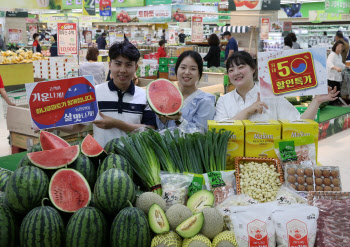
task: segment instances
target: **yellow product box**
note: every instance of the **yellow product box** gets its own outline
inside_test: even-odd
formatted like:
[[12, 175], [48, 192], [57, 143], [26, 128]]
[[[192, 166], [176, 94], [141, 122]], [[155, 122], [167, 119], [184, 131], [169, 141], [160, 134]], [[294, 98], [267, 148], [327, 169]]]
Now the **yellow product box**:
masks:
[[287, 139], [300, 137], [307, 136], [313, 136], [315, 140], [316, 154], [316, 158], [317, 160], [318, 148], [319, 124], [317, 122], [307, 119], [301, 119], [299, 120], [279, 120], [282, 125], [282, 139]]
[[245, 157], [252, 157], [277, 158], [274, 148], [274, 140], [281, 140], [281, 125], [278, 121], [274, 120], [262, 121], [257, 121], [243, 120], [243, 124], [245, 125]]
[[208, 128], [209, 130], [216, 129], [217, 132], [221, 129], [225, 129], [225, 130], [233, 132], [233, 134], [228, 143], [227, 154], [227, 159], [226, 170], [234, 170], [235, 168], [235, 157], [240, 157], [244, 156], [244, 127], [243, 122], [239, 120], [217, 121], [212, 120], [208, 120]]

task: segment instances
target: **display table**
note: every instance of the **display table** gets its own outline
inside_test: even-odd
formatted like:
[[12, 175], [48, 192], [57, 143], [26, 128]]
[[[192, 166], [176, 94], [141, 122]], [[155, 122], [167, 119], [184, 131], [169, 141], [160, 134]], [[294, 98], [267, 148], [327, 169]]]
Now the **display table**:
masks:
[[[209, 46], [208, 42], [207, 41], [205, 42], [196, 42], [186, 41], [186, 45], [192, 45], [205, 46]], [[222, 45], [227, 45], [228, 42], [226, 41], [222, 42], [219, 43]]]
[[4, 83], [4, 86], [8, 86], [19, 85], [27, 83], [31, 83], [34, 82], [33, 63], [30, 63], [26, 64], [18, 64], [0, 65], [0, 74]]

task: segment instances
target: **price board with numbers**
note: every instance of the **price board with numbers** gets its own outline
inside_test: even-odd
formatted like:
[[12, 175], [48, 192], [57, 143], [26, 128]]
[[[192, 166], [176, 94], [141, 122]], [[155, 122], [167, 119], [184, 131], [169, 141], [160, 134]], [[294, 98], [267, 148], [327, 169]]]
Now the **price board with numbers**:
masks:
[[302, 49], [285, 50], [273, 52], [262, 52], [258, 53], [258, 62], [260, 89], [260, 93], [262, 98], [276, 97], [281, 96], [295, 96], [312, 95], [327, 94], [328, 90], [326, 68], [326, 49], [324, 48]]
[[32, 121], [32, 125], [34, 130], [58, 127], [94, 121], [98, 113], [94, 83], [92, 76], [86, 76], [84, 77], [80, 77], [44, 82], [31, 83], [25, 84], [27, 93], [27, 97], [29, 100], [29, 105]]
[[203, 40], [203, 17], [196, 16], [192, 16], [192, 28], [191, 41], [194, 42], [202, 42]]
[[76, 23], [57, 23], [57, 35], [58, 41], [57, 39], [58, 45], [58, 55], [76, 55], [77, 53], [78, 48], [77, 39], [77, 27]]

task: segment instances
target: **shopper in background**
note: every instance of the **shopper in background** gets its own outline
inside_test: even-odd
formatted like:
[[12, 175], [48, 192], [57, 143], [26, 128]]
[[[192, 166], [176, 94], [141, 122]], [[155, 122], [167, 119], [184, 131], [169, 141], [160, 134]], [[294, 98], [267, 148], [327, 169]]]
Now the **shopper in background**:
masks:
[[[328, 84], [331, 88], [335, 88], [341, 91], [342, 77], [341, 73], [344, 68], [346, 67], [344, 63], [342, 61], [342, 55], [343, 48], [345, 41], [338, 40], [333, 46], [332, 48], [332, 52], [330, 54], [327, 59], [327, 74]], [[342, 103], [338, 100], [334, 102], [329, 103], [333, 105], [337, 104], [341, 104]]]
[[208, 43], [210, 47], [209, 51], [205, 57], [202, 59], [205, 61], [207, 61], [207, 67], [209, 68], [213, 66], [218, 67], [220, 66], [220, 56], [221, 50], [219, 46], [220, 45], [220, 41], [217, 35], [212, 33], [208, 39]]
[[301, 49], [300, 45], [297, 43], [297, 38], [295, 34], [296, 33], [289, 33], [288, 35], [292, 40], [292, 45], [293, 43], [292, 48], [295, 49]]
[[175, 72], [177, 76], [178, 84], [180, 90], [184, 98], [184, 103], [180, 113], [170, 116], [158, 115], [157, 122], [158, 129], [163, 129], [177, 126], [188, 129], [192, 128], [207, 129], [207, 120], [211, 120], [214, 118], [215, 110], [215, 96], [204, 92], [196, 87], [201, 78], [203, 70], [203, 62], [199, 53], [194, 51], [184, 51], [179, 57], [175, 66]]
[[344, 37], [341, 31], [340, 33], [339, 30], [336, 34], [335, 39], [336, 43], [338, 41], [342, 41], [343, 43], [342, 52], [341, 50], [342, 61], [345, 65], [346, 61], [349, 51], [349, 43], [344, 40]]
[[165, 41], [164, 40], [160, 40], [159, 42], [159, 46], [158, 50], [157, 54], [158, 52], [158, 58], [166, 57], [165, 45]]
[[16, 106], [16, 104], [12, 102], [11, 101], [7, 94], [6, 90], [5, 90], [3, 81], [1, 75], [0, 78], [0, 94], [1, 96], [5, 101], [8, 105], [12, 106]]
[[3, 37], [0, 36], [0, 50], [5, 51], [7, 50], [5, 42], [3, 38]]
[[79, 76], [85, 76], [92, 75], [94, 78], [95, 85], [98, 85], [106, 81], [105, 79], [106, 77], [105, 68], [102, 62], [96, 62], [98, 61], [99, 51], [98, 49], [94, 47], [90, 47], [87, 52], [86, 59], [87, 61], [80, 65], [79, 72]]
[[240, 51], [233, 54], [228, 60], [226, 64], [227, 71], [230, 81], [236, 88], [235, 90], [220, 97], [216, 106], [216, 114], [214, 119], [217, 121], [236, 120], [244, 120], [248, 119], [252, 121], [264, 121], [272, 119], [284, 119], [295, 120], [300, 118], [303, 119], [314, 119], [317, 113], [319, 107], [322, 102], [336, 100], [339, 93], [336, 88], [332, 90], [329, 86], [327, 95], [319, 95], [314, 98], [306, 111], [301, 116], [296, 108], [283, 97], [269, 98], [260, 99], [259, 86], [254, 83], [253, 78], [254, 75], [257, 71], [257, 67], [253, 59], [250, 54], [244, 51]]
[[162, 32], [161, 40], [163, 40], [166, 44], [166, 33], [164, 29]]
[[33, 48], [34, 52], [38, 52], [41, 53], [41, 47], [39, 43], [39, 35], [40, 34], [36, 33], [34, 34], [33, 35], [33, 41], [34, 39], [33, 44]]
[[226, 63], [228, 58], [235, 52], [238, 52], [238, 45], [236, 41], [232, 36], [231, 38], [231, 32], [227, 31], [225, 31], [223, 35], [223, 36], [228, 42], [226, 46], [225, 53], [225, 63]]
[[185, 36], [184, 31], [184, 29], [181, 29], [181, 33], [178, 35], [179, 39], [179, 43], [185, 43], [186, 34]]
[[291, 37], [290, 36], [286, 36], [284, 39], [284, 45], [283, 50], [288, 50], [292, 49], [293, 46], [293, 42]]
[[98, 44], [98, 48], [99, 50], [106, 49], [107, 44], [106, 39], [106, 33], [102, 33], [102, 34], [98, 39], [97, 37], [96, 43]]
[[52, 44], [50, 48], [50, 51], [51, 57], [55, 57], [58, 56], [58, 51], [57, 38], [57, 34], [55, 34], [51, 36], [54, 42]]

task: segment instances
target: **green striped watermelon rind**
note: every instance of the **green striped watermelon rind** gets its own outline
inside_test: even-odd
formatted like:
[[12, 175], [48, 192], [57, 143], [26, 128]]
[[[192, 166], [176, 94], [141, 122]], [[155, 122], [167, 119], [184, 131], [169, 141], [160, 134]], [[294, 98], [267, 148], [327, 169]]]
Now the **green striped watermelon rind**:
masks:
[[40, 131], [40, 135], [39, 137], [41, 148], [43, 151], [60, 148], [69, 147], [70, 145], [65, 140], [60, 137], [49, 132], [45, 131], [41, 130], [43, 131]]
[[[74, 145], [76, 146], [70, 146], [65, 148], [48, 150], [32, 153], [28, 153], [27, 155], [31, 163], [40, 168], [45, 169], [58, 169], [69, 165], [75, 161], [79, 155], [80, 151], [80, 149], [78, 145]], [[48, 157], [38, 157], [45, 162], [50, 162], [50, 157], [59, 157], [63, 159], [65, 159], [68, 157], [63, 154], [59, 153], [64, 151], [63, 150], [73, 149], [75, 147], [76, 149], [75, 154], [71, 159], [62, 161], [60, 165], [48, 167], [48, 166], [43, 165], [43, 163], [39, 163], [38, 161], [34, 161], [34, 158], [37, 158], [37, 156], [44, 156], [46, 155]]]
[[54, 206], [58, 209], [63, 212], [72, 213], [77, 212], [75, 211], [69, 211], [64, 209], [60, 207], [55, 203], [54, 199], [51, 194], [51, 188], [54, 181], [55, 176], [59, 173], [63, 171], [68, 170], [76, 173], [81, 177], [85, 184], [88, 188], [89, 192], [89, 198], [87, 204], [81, 207], [85, 207], [88, 206], [91, 200], [91, 197], [92, 193], [88, 182], [83, 175], [79, 172], [73, 169], [65, 168], [64, 169], [60, 169], [54, 173], [51, 179], [49, 186], [49, 194], [50, 200]]
[[6, 169], [0, 167], [0, 191], [4, 192], [6, 187], [7, 182], [9, 178], [13, 173], [13, 172]]
[[114, 149], [115, 144], [119, 142], [119, 138], [115, 138], [111, 140], [105, 145], [104, 149], [107, 154], [114, 153], [116, 153], [115, 148]]
[[89, 158], [82, 154], [79, 154], [79, 155], [75, 161], [68, 167], [76, 170], [82, 174], [88, 182], [90, 186], [90, 188], [93, 188], [97, 178], [97, 173], [95, 167], [93, 163]]
[[110, 237], [111, 241], [111, 246], [115, 246], [126, 247], [130, 246], [137, 247], [150, 246], [151, 242], [151, 233], [147, 217], [146, 216], [143, 211], [131, 205], [131, 207], [128, 207], [121, 210], [115, 218], [112, 224], [111, 229]]
[[64, 224], [62, 219], [60, 215], [53, 207], [47, 206], [41, 206], [35, 208], [28, 213], [23, 220], [20, 229], [20, 245], [26, 247], [33, 246], [37, 246], [41, 244], [40, 246], [45, 246], [58, 247], [63, 246], [65, 234], [64, 229]]
[[15, 218], [10, 209], [7, 205], [3, 204], [0, 203], [0, 221], [1, 225], [0, 230], [0, 246], [13, 247], [15, 246]]
[[[97, 177], [98, 177], [104, 172], [109, 169], [116, 168], [120, 169], [127, 173], [132, 180], [134, 176], [133, 171], [133, 170], [127, 159], [120, 155], [111, 153], [113, 154], [110, 154], [106, 157], [98, 168], [97, 171]], [[114, 157], [118, 158], [121, 160], [125, 160], [123, 161], [127, 163], [123, 165], [122, 164], [118, 165], [110, 164], [109, 161], [110, 159], [114, 160]]]
[[[146, 91], [147, 100], [149, 104], [153, 111], [160, 115], [168, 115], [168, 116], [177, 114], [181, 109], [182, 109], [184, 100], [183, 101], [183, 96], [179, 88], [172, 82], [166, 79], [157, 79], [148, 84]], [[168, 113], [162, 112], [156, 107], [155, 107], [154, 103], [151, 98], [150, 93], [151, 85], [163, 80], [166, 83], [168, 83], [175, 87], [179, 93], [179, 94], [181, 97], [181, 103], [177, 110]]]
[[88, 206], [80, 209], [73, 214], [68, 223], [66, 227], [66, 246], [106, 246], [107, 238], [107, 222], [104, 215], [99, 209]]

